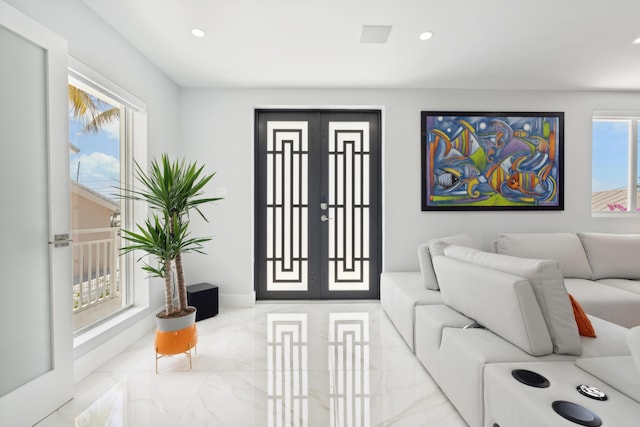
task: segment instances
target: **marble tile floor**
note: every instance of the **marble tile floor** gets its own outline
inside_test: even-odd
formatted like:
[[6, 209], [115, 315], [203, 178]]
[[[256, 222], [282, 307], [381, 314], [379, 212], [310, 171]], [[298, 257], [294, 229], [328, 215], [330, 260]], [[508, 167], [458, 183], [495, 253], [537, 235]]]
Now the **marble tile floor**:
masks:
[[39, 423], [37, 427], [127, 426], [132, 427], [196, 426], [271, 427], [316, 427], [425, 426], [448, 427], [467, 426], [403, 341], [377, 302], [321, 303], [259, 303], [251, 308], [223, 308], [216, 317], [198, 322], [199, 340], [191, 371], [186, 356], [180, 355], [159, 359], [159, 374], [155, 373], [153, 344], [154, 336], [150, 333], [76, 385], [75, 398]]

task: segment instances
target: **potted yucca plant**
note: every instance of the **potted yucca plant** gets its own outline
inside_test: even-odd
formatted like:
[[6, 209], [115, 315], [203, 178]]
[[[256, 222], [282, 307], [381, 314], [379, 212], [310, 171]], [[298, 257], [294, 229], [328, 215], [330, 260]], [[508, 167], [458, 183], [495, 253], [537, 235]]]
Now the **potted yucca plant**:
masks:
[[[184, 160], [172, 161], [164, 153], [159, 160], [153, 160], [147, 173], [136, 161], [135, 166], [135, 177], [140, 185], [131, 189], [121, 189], [121, 198], [146, 201], [153, 214], [142, 224], [137, 224], [137, 231], [123, 230], [123, 238], [129, 243], [120, 250], [124, 253], [140, 250], [152, 257], [142, 268], [153, 277], [164, 278], [165, 310], [157, 314], [158, 328], [162, 331], [182, 329], [195, 323], [195, 308], [187, 306], [187, 295], [181, 254], [192, 252], [203, 253], [203, 243], [212, 239], [205, 237], [191, 237], [188, 230], [190, 213], [194, 211], [207, 221], [199, 206], [222, 199], [203, 196], [203, 189], [216, 173], [207, 174], [203, 172], [204, 166], [198, 166], [195, 162], [187, 164]], [[164, 321], [168, 319], [180, 319], [175, 327], [165, 325], [176, 321]], [[177, 305], [174, 301], [174, 293], [177, 294]]]

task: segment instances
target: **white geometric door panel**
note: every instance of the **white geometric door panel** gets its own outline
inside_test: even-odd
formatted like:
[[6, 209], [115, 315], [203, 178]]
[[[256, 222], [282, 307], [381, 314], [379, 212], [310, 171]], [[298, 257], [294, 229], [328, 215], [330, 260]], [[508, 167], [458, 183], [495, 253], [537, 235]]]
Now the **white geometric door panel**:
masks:
[[369, 290], [369, 284], [369, 158], [369, 122], [329, 122], [329, 158], [328, 179], [329, 219], [329, 253], [328, 266], [329, 290]]
[[256, 114], [255, 211], [255, 286], [258, 299], [329, 299], [378, 298], [381, 244], [380, 173], [380, 113], [376, 111], [288, 111], [258, 110]]
[[267, 126], [267, 162], [266, 166], [267, 192], [267, 208], [266, 212], [267, 232], [266, 250], [267, 254], [267, 291], [308, 291], [308, 157], [308, 122], [298, 122], [268, 121]]

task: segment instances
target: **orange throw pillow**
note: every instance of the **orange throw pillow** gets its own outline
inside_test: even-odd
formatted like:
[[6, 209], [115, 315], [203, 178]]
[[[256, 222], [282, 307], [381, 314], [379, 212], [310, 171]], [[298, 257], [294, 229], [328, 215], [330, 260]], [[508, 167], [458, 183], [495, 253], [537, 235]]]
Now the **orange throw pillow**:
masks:
[[578, 327], [579, 333], [582, 336], [596, 338], [595, 331], [590, 320], [582, 308], [574, 297], [570, 294], [568, 294], [571, 302], [574, 314], [575, 319]]

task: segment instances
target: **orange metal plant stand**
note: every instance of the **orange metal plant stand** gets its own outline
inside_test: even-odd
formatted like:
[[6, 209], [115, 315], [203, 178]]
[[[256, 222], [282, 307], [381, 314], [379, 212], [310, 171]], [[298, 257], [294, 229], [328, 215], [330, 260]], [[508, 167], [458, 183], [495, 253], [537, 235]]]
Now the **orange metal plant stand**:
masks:
[[189, 367], [192, 368], [191, 349], [194, 349], [197, 344], [198, 339], [197, 326], [194, 324], [186, 328], [180, 330], [168, 332], [157, 330], [155, 335], [156, 365], [156, 373], [158, 373], [158, 360], [163, 357], [182, 353], [186, 354], [189, 359]]

